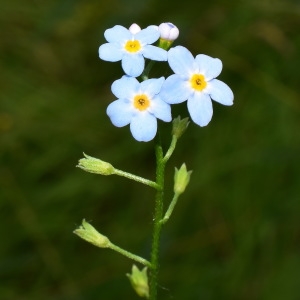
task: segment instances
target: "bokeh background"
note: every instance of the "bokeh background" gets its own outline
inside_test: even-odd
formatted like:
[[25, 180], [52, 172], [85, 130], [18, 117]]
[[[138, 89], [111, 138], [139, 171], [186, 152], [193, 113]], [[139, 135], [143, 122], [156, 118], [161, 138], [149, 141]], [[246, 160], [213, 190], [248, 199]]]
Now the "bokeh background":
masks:
[[[138, 299], [125, 276], [131, 268], [133, 262], [111, 251], [99, 249], [79, 239], [72, 232], [84, 217], [117, 244], [142, 256], [149, 257], [154, 193], [152, 189], [116, 176], [105, 177], [86, 173], [75, 167], [83, 152], [110, 162], [118, 168], [149, 178], [154, 176], [154, 142], [138, 143], [132, 137], [128, 127], [120, 129], [113, 126], [105, 113], [106, 107], [114, 98], [110, 90], [111, 83], [123, 75], [120, 64], [101, 61], [97, 53], [99, 45], [105, 42], [103, 34], [106, 29], [118, 24], [128, 27], [135, 22], [142, 27], [169, 21], [179, 26], [180, 36], [176, 43], [187, 47], [194, 55], [202, 53], [222, 59], [224, 68], [219, 78], [231, 87], [235, 95], [235, 106], [227, 107], [214, 103], [214, 117], [209, 126], [202, 128], [192, 124], [180, 141], [167, 171], [167, 187], [172, 188], [173, 168], [184, 162], [194, 171], [189, 187], [180, 200], [172, 217], [165, 227], [162, 238], [160, 284], [160, 299], [179, 299], [196, 300], [233, 299], [300, 300], [300, 101], [299, 96], [300, 4], [297, 0], [191, 1], [88, 0], [6, 1], [1, 4], [0, 17], [0, 144], [0, 300], [32, 299]], [[173, 107], [173, 115], [188, 116], [185, 104]], [[166, 148], [170, 139], [170, 124], [163, 125], [163, 140]], [[168, 64], [158, 64], [158, 73], [168, 76]], [[173, 196], [167, 192], [166, 202]]]

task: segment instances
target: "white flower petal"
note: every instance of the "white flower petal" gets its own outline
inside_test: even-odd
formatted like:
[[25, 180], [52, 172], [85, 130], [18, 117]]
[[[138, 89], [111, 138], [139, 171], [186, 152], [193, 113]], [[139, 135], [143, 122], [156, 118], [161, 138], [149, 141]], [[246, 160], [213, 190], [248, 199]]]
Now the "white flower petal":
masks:
[[193, 56], [189, 50], [182, 46], [177, 46], [175, 47], [170, 49], [168, 53], [168, 61], [171, 68], [174, 72], [174, 73], [182, 76], [186, 78], [189, 78], [191, 74], [195, 72], [197, 68], [197, 65], [195, 64], [195, 60]]
[[165, 122], [170, 122], [172, 119], [171, 113], [171, 109], [170, 105], [165, 102], [162, 100], [161, 100], [159, 96], [155, 97], [154, 97], [151, 102], [151, 107], [149, 108], [149, 112], [153, 113], [156, 118], [160, 119]]
[[137, 79], [129, 76], [124, 76], [120, 79], [114, 81], [111, 87], [112, 93], [118, 98], [131, 100], [134, 95], [138, 92], [140, 85], [140, 84]]
[[114, 62], [121, 60], [124, 54], [118, 46], [114, 44], [107, 43], [102, 45], [99, 48], [99, 57], [103, 60], [107, 61]]
[[155, 28], [151, 26], [150, 26], [146, 28], [137, 33], [134, 37], [135, 39], [140, 41], [143, 45], [150, 44], [154, 43], [155, 42], [159, 39], [160, 35], [159, 31]]
[[127, 125], [130, 123], [131, 119], [134, 114], [134, 110], [132, 108], [131, 103], [123, 99], [118, 99], [110, 104], [107, 108], [106, 112], [114, 126], [118, 127], [122, 127]]
[[217, 58], [213, 58], [209, 56], [202, 54], [200, 54], [196, 56], [196, 59], [195, 59], [198, 65], [199, 69], [199, 73], [203, 74], [205, 77], [205, 78], [207, 81], [217, 77], [221, 72], [222, 70], [222, 62], [221, 60]]
[[145, 62], [143, 57], [142, 54], [124, 54], [122, 61], [122, 67], [125, 73], [130, 76], [135, 77], [137, 77], [141, 75], [144, 69]]
[[170, 104], [174, 104], [181, 103], [188, 99], [189, 95], [192, 93], [192, 89], [190, 88], [188, 83], [187, 81], [182, 79], [182, 77], [176, 74], [172, 74], [174, 75], [169, 76], [164, 83], [161, 89], [160, 96], [162, 100]]
[[216, 79], [214, 79], [210, 81], [209, 80], [207, 88], [205, 89], [205, 93], [208, 93], [213, 100], [227, 106], [229, 106], [233, 105], [233, 101], [234, 97], [232, 90], [230, 89], [228, 85], [221, 81]]
[[210, 121], [212, 117], [213, 113], [212, 101], [208, 95], [202, 92], [196, 92], [188, 98], [187, 104], [188, 110], [190, 114], [192, 120], [197, 124], [202, 127], [207, 125]]
[[137, 114], [132, 118], [130, 125], [130, 129], [133, 136], [137, 141], [142, 141], [147, 142], [151, 140], [155, 137], [157, 130], [157, 122], [156, 118], [152, 115], [145, 111]]
[[159, 30], [159, 27], [156, 25], [150, 25], [146, 28], [152, 28], [158, 30]]
[[151, 99], [153, 97], [160, 92], [162, 86], [166, 78], [162, 77], [157, 79], [155, 78], [149, 79], [142, 82], [141, 82], [140, 86], [140, 90], [142, 93], [146, 93]]
[[161, 48], [151, 45], [145, 45], [142, 52], [144, 57], [152, 60], [159, 61], [167, 61], [168, 56], [168, 52], [165, 50]]
[[104, 34], [105, 37], [108, 42], [113, 43], [122, 43], [127, 40], [131, 39], [132, 35], [128, 29], [122, 26], [118, 25], [106, 30]]

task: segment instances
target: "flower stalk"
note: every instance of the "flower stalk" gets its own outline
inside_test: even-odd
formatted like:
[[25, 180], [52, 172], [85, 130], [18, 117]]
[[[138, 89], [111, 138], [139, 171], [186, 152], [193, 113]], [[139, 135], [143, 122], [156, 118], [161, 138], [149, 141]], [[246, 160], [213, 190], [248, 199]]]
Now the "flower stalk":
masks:
[[160, 189], [160, 186], [155, 182], [144, 178], [127, 172], [117, 169], [116, 168], [114, 174], [117, 175], [136, 181], [149, 186], [156, 189]]
[[151, 261], [150, 283], [149, 287], [150, 293], [150, 300], [157, 300], [157, 288], [159, 268], [159, 252], [160, 240], [162, 225], [161, 221], [163, 214], [164, 187], [165, 166], [166, 162], [163, 158], [163, 151], [159, 142], [155, 147], [156, 159], [156, 183], [161, 187], [156, 193], [154, 215], [153, 234], [152, 238]]
[[177, 203], [178, 197], [179, 199], [179, 194], [174, 194], [173, 198], [169, 206], [167, 211], [166, 212], [164, 217], [160, 221], [161, 224], [165, 224], [169, 219]]

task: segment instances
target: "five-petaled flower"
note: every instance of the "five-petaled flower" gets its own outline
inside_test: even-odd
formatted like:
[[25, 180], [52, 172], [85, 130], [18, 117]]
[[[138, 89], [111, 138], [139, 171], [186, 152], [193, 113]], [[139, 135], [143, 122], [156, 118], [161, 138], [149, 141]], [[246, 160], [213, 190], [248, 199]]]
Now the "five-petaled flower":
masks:
[[178, 45], [177, 47], [171, 48], [168, 53], [168, 63], [175, 74], [174, 74], [167, 78], [162, 88], [160, 96], [166, 103], [173, 104], [181, 103], [187, 100], [187, 106], [192, 120], [200, 126], [206, 126], [211, 120], [213, 113], [212, 103], [211, 99], [224, 105], [233, 105], [233, 94], [230, 88], [223, 82], [215, 78], [221, 73], [222, 67], [222, 62], [217, 58], [213, 58], [203, 54], [198, 54], [195, 59], [188, 49]]
[[157, 79], [149, 79], [139, 83], [139, 81], [135, 78], [124, 75], [121, 79], [114, 81], [111, 88], [113, 93], [118, 99], [110, 104], [107, 109], [107, 114], [110, 118], [113, 124], [118, 127], [122, 127], [130, 124], [130, 129], [133, 136], [137, 141], [142, 141], [146, 142], [151, 140], [155, 137], [157, 130], [157, 118], [169, 123], [172, 118], [170, 105], [161, 100], [159, 93], [166, 78], [162, 77]]
[[128, 29], [119, 25], [117, 25], [105, 31], [104, 36], [108, 42], [99, 47], [99, 57], [104, 60], [114, 62], [122, 60], [122, 68], [127, 75], [134, 77], [140, 76], [144, 70], [145, 62], [144, 58], [146, 58], [157, 61], [167, 61], [167, 53], [164, 49], [151, 45], [159, 39], [160, 33], [153, 25], [141, 30], [138, 25], [134, 24]]

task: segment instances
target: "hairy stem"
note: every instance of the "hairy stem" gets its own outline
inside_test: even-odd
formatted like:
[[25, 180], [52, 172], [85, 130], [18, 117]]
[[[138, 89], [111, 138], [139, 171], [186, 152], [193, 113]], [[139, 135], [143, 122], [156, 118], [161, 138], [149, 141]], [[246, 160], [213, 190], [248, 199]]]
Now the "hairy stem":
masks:
[[145, 259], [130, 252], [122, 248], [111, 243], [110, 244], [109, 248], [129, 258], [146, 266], [151, 268], [151, 266], [150, 262]]
[[174, 209], [176, 204], [179, 197], [179, 194], [176, 193], [173, 198], [166, 213], [165, 214], [164, 218], [160, 221], [163, 224], [165, 224], [169, 219]]
[[153, 235], [152, 239], [151, 260], [150, 287], [149, 286], [150, 293], [150, 300], [157, 300], [157, 289], [159, 266], [159, 252], [160, 240], [162, 225], [161, 220], [163, 216], [163, 209], [164, 187], [164, 181], [165, 163], [163, 159], [163, 152], [162, 148], [160, 144], [158, 144], [155, 149], [156, 155], [156, 182], [160, 188], [156, 191], [155, 206], [154, 216]]
[[154, 188], [157, 189], [159, 188], [158, 184], [153, 181], [149, 180], [139, 176], [117, 169], [114, 169], [114, 174], [117, 175], [122, 176], [127, 178], [144, 184]]

